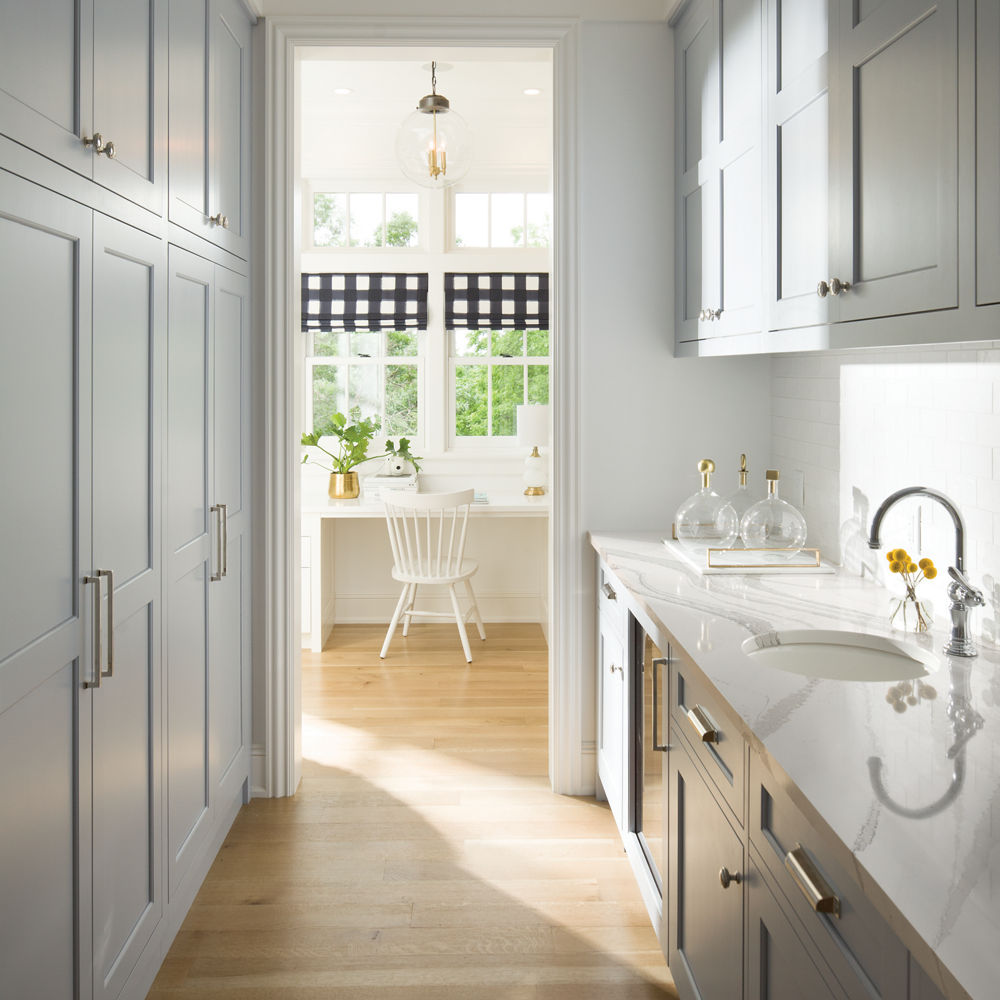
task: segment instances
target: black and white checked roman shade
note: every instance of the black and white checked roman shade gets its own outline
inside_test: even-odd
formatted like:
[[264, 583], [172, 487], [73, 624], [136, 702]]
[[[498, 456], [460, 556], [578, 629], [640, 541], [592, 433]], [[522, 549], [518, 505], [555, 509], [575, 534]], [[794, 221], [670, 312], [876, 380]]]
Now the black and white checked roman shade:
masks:
[[340, 332], [427, 329], [428, 274], [382, 273], [302, 273], [301, 278], [302, 331]]
[[501, 330], [549, 329], [549, 277], [548, 273], [445, 273], [446, 329]]

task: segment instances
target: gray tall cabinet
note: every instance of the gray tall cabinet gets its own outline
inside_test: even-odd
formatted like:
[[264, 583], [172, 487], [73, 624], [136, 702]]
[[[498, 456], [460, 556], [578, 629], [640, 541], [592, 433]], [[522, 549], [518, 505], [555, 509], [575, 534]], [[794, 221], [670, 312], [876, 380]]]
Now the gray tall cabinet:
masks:
[[[249, 787], [249, 286], [249, 93], [251, 19], [239, 0], [0, 0], [0, 406], [0, 447], [5, 475], [0, 506], [0, 996], [44, 1000], [143, 997]], [[201, 184], [203, 216], [182, 210], [173, 173]]]

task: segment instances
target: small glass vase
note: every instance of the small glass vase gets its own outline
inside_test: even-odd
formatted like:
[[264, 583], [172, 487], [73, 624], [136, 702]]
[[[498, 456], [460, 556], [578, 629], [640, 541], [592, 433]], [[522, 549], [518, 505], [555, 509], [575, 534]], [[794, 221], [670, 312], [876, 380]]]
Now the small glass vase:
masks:
[[919, 633], [929, 631], [933, 625], [933, 606], [929, 601], [909, 595], [890, 597], [890, 607], [889, 622], [892, 627], [902, 631]]

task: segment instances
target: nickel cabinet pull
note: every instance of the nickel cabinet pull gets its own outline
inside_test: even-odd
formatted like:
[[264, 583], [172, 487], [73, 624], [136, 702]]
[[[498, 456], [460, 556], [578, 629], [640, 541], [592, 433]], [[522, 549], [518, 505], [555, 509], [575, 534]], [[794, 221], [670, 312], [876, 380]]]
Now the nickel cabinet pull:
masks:
[[785, 855], [784, 865], [815, 912], [831, 914], [839, 918], [841, 914], [839, 898], [820, 873], [808, 853], [799, 843]]
[[216, 570], [211, 574], [210, 579], [213, 582], [220, 581], [224, 575], [222, 567], [223, 555], [223, 505], [215, 504], [210, 507], [210, 511], [217, 515], [216, 522], [216, 542], [215, 546], [216, 550]]
[[669, 750], [668, 744], [660, 744], [658, 726], [660, 703], [658, 684], [658, 668], [664, 666], [668, 663], [668, 657], [659, 657], [653, 659], [651, 664], [652, 674], [653, 699], [652, 728], [652, 750], [662, 752]]
[[[107, 639], [107, 671], [101, 672], [100, 676], [109, 678], [113, 677], [114, 659], [114, 578], [113, 571], [97, 569], [96, 578], [108, 577]], [[100, 583], [98, 589], [98, 604], [100, 601]]]
[[90, 688], [99, 688], [101, 684], [101, 585], [99, 576], [84, 576], [83, 581], [84, 585], [95, 584], [96, 588], [93, 607], [93, 681], [84, 680], [82, 685], [85, 689]]
[[222, 534], [222, 539], [221, 550], [222, 554], [221, 567], [221, 576], [225, 578], [228, 574], [228, 504], [220, 504], [221, 512]]
[[616, 601], [617, 597], [616, 593], [609, 583], [605, 582], [602, 586], [602, 591], [607, 599], [612, 601]]
[[708, 743], [720, 743], [721, 734], [717, 726], [705, 709], [699, 705], [694, 705], [685, 715], [698, 735], [700, 741]]

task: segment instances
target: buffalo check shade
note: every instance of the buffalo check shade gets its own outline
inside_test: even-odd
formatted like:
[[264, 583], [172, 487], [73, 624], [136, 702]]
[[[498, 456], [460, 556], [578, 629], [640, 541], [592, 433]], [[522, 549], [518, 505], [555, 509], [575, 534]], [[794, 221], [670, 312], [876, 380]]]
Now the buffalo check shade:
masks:
[[414, 329], [423, 330], [427, 329], [427, 307], [428, 275], [424, 273], [415, 274], [393, 273], [302, 273], [301, 278], [302, 331], [346, 332]]
[[445, 273], [445, 329], [487, 329], [491, 330], [512, 329], [549, 329], [549, 273]]

